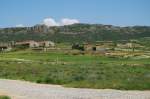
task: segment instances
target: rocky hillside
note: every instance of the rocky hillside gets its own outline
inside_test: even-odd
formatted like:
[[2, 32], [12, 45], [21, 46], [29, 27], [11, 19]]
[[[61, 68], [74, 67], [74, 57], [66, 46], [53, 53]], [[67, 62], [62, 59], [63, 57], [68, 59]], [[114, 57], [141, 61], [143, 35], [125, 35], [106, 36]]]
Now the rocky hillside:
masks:
[[38, 40], [36, 41], [45, 40], [51, 40], [57, 42], [84, 42], [86, 41], [91, 42], [103, 40], [121, 40], [136, 39], [146, 37], [150, 37], [150, 26], [141, 26], [125, 27], [121, 27], [109, 25], [93, 24], [75, 24], [73, 25], [64, 26], [54, 27], [48, 27], [44, 25], [38, 25], [31, 27], [23, 27], [17, 28], [19, 27], [11, 28], [1, 28], [0, 31], [0, 41], [13, 41], [32, 40]]

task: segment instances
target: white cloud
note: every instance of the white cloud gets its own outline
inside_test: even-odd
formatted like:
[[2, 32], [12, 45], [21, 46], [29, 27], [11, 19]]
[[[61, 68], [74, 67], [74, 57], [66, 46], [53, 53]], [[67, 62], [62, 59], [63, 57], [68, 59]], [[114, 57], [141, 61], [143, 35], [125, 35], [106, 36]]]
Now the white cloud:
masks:
[[76, 23], [80, 23], [79, 22], [77, 19], [73, 19], [65, 18], [61, 20], [61, 24], [64, 25], [71, 25]]
[[16, 27], [24, 27], [24, 25], [22, 24], [17, 24]]
[[54, 26], [58, 26], [71, 25], [76, 23], [80, 23], [79, 22], [77, 19], [73, 19], [65, 18], [61, 19], [61, 21], [60, 22], [56, 22], [55, 19], [51, 18], [47, 18], [43, 20], [43, 24], [47, 26], [51, 26], [49, 27]]
[[43, 20], [43, 24], [44, 24], [48, 26], [59, 26], [59, 22], [58, 24], [53, 18], [47, 18]]

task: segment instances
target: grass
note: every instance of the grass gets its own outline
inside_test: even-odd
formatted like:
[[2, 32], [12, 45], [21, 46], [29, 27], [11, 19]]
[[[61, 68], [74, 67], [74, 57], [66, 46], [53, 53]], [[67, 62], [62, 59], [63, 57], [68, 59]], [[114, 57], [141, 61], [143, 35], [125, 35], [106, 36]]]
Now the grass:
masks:
[[112, 57], [93, 55], [74, 55], [67, 53], [59, 51], [60, 52], [41, 52], [23, 51], [19, 51], [17, 52], [1, 53], [0, 56], [0, 78], [14, 79], [18, 79], [30, 81], [40, 83], [56, 84], [60, 84], [67, 87], [93, 88], [99, 88], [104, 89], [109, 88], [113, 89], [132, 90], [150, 90], [150, 59], [136, 59], [128, 58]]
[[0, 99], [12, 99], [10, 97], [6, 96], [0, 96]]

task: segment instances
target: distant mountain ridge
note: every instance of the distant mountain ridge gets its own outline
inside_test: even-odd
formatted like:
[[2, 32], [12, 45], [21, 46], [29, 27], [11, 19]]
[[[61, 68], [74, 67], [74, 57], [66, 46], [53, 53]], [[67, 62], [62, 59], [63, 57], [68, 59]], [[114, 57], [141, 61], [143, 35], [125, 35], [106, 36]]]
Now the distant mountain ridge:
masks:
[[123, 27], [115, 26], [111, 25], [93, 24], [72, 24], [74, 25], [62, 26], [48, 27], [44, 25], [36, 25], [32, 27], [23, 27], [5, 28], [1, 28], [0, 31], [0, 41], [6, 42], [7, 41], [14, 41], [33, 40], [40, 41], [43, 40], [51, 40], [57, 42], [92, 42], [104, 40], [123, 40], [136, 39], [146, 37], [150, 37], [150, 26], [141, 26]]

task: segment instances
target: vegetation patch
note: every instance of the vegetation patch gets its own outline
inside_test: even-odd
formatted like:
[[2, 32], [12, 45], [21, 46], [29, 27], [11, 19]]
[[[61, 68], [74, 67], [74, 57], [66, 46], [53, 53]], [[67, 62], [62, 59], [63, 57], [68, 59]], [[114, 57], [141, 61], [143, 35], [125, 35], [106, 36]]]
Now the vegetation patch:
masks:
[[[133, 90], [149, 90], [150, 88], [150, 81], [149, 77], [150, 73], [150, 58], [126, 58], [118, 56], [113, 57], [98, 55], [85, 54], [83, 55], [77, 54], [75, 55], [69, 52], [67, 54], [62, 51], [56, 52], [45, 52], [23, 51], [16, 51], [18, 52], [0, 53], [0, 78], [15, 79], [25, 80], [39, 83], [54, 84], [58, 84], [69, 87], [89, 88], [112, 89]], [[20, 60], [11, 60], [13, 59], [18, 59], [29, 60], [33, 62], [28, 62]]]
[[0, 96], [0, 99], [12, 99], [8, 96]]

